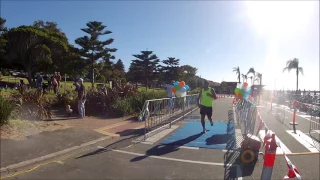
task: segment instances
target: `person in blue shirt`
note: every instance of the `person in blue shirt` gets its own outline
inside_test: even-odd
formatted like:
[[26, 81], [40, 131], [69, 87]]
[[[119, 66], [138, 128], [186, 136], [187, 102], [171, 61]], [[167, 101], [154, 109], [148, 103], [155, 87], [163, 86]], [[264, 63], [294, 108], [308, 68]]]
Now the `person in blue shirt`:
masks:
[[37, 86], [38, 88], [42, 88], [43, 78], [41, 74], [38, 74], [37, 82]]

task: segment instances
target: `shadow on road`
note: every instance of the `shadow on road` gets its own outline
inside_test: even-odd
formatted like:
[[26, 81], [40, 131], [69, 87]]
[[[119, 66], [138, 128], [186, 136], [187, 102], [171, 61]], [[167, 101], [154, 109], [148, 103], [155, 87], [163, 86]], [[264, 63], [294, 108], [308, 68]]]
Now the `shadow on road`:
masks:
[[131, 162], [134, 162], [142, 160], [150, 156], [160, 156], [176, 151], [180, 149], [179, 146], [183, 146], [183, 145], [195, 140], [204, 134], [202, 132], [188, 137], [187, 138], [172, 142], [168, 144], [164, 145], [158, 145], [146, 151], [146, 155], [133, 158], [132, 160], [131, 158]]
[[143, 128], [139, 128], [141, 129], [128, 129], [121, 131], [115, 133], [120, 135], [120, 137], [128, 136], [137, 135], [143, 135], [145, 131], [145, 129]]
[[130, 131], [131, 133], [126, 135], [130, 137], [128, 137], [121, 139], [106, 146], [97, 150], [88, 153], [83, 155], [76, 158], [77, 159], [93, 155], [96, 155], [105, 152], [107, 152], [113, 149], [119, 149], [128, 147], [132, 145], [132, 140], [142, 136], [144, 132], [144, 129], [140, 129], [136, 130], [135, 128], [135, 131]]
[[[234, 149], [235, 146], [237, 142], [236, 142], [235, 138], [230, 138], [232, 139], [228, 141], [227, 146], [228, 151], [225, 153], [224, 158], [224, 165], [225, 169], [224, 176], [224, 180], [234, 180], [239, 178], [237, 177], [242, 177], [251, 176], [253, 172], [256, 162], [256, 161], [250, 164], [243, 164], [241, 161], [240, 156], [241, 150], [239, 149]], [[233, 111], [229, 109], [228, 114], [228, 120], [229, 120], [228, 124], [229, 126], [230, 122], [234, 123], [234, 118]]]

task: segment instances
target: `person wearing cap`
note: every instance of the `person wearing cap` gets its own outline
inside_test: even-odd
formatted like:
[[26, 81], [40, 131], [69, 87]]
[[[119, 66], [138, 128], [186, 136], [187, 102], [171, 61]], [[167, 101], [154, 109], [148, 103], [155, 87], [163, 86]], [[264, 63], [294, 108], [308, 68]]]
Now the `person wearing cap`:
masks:
[[78, 91], [78, 106], [79, 118], [84, 118], [85, 116], [85, 108], [86, 94], [85, 87], [83, 83], [83, 79], [81, 77], [78, 82], [79, 82], [79, 87], [77, 91]]

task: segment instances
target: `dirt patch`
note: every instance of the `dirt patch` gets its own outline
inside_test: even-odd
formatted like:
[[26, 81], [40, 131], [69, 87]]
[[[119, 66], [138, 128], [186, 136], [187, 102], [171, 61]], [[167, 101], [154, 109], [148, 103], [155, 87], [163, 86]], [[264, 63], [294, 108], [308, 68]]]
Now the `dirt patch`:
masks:
[[56, 122], [35, 121], [21, 120], [10, 120], [9, 124], [1, 126], [0, 129], [1, 134], [0, 139], [8, 139], [21, 140], [26, 139], [27, 136], [35, 135], [46, 131], [53, 131], [63, 129], [70, 128], [70, 126], [61, 124]]

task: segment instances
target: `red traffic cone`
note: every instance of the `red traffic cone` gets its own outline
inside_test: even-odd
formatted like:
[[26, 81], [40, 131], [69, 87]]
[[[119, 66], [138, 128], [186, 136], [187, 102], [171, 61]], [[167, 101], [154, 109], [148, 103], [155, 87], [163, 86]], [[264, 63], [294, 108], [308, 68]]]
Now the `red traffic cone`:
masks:
[[300, 174], [296, 167], [294, 166], [291, 170], [290, 168], [288, 173], [284, 178], [284, 179], [288, 179], [295, 178], [298, 176], [296, 175], [300, 176]]

